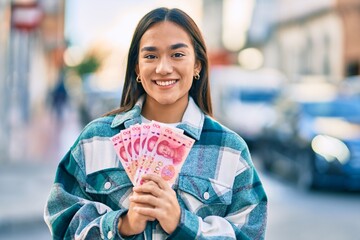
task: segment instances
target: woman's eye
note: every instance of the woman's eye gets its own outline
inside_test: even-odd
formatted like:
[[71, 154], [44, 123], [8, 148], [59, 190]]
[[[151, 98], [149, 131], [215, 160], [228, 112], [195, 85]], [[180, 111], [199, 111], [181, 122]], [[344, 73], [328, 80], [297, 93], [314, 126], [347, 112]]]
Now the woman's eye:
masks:
[[143, 58], [150, 59], [152, 59], [157, 58], [153, 55], [147, 55]]
[[177, 57], [175, 58], [186, 56], [184, 54], [180, 53], [176, 53], [172, 56]]

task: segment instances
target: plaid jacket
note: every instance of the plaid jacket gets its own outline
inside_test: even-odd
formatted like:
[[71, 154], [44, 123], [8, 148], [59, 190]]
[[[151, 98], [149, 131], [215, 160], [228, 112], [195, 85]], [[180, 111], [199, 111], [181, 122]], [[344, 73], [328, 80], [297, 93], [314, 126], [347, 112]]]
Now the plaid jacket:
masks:
[[[183, 129], [186, 134], [196, 140], [183, 166], [179, 176], [173, 188], [176, 192], [181, 209], [181, 218], [178, 227], [170, 236], [165, 233], [157, 221], [149, 222], [143, 233], [132, 237], [130, 239], [238, 239], [264, 239], [266, 226], [267, 212], [267, 198], [260, 180], [252, 162], [248, 149], [243, 139], [211, 118], [203, 114], [191, 98], [181, 123], [177, 127]], [[119, 217], [127, 212], [129, 204], [128, 198], [132, 191], [132, 184], [120, 162], [109, 138], [130, 125], [141, 122], [141, 110], [143, 99], [140, 99], [132, 110], [114, 116], [110, 116], [97, 119], [86, 126], [72, 147], [59, 164], [54, 182], [44, 212], [44, 218], [54, 239], [123, 239], [118, 232], [117, 226]]]

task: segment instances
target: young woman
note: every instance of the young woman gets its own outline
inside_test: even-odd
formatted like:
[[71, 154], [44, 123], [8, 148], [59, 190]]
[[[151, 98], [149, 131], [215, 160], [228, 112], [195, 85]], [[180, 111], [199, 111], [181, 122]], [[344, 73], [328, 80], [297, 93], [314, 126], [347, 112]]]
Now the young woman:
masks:
[[[209, 86], [207, 53], [202, 35], [193, 20], [185, 13], [178, 9], [158, 8], [145, 15], [140, 21], [134, 33], [129, 52], [123, 93], [120, 108], [88, 124], [59, 165], [54, 183], [45, 210], [45, 218], [54, 239], [122, 239], [127, 238], [138, 239], [263, 239], [265, 234], [267, 211], [267, 198], [251, 159], [248, 149], [242, 138], [213, 119]], [[181, 128], [187, 136], [193, 138], [195, 142], [183, 166], [175, 184], [171, 187], [162, 179], [155, 175], [143, 175], [143, 184], [137, 187], [133, 186], [118, 158], [110, 140], [111, 137], [134, 124], [146, 122], [153, 120]]]

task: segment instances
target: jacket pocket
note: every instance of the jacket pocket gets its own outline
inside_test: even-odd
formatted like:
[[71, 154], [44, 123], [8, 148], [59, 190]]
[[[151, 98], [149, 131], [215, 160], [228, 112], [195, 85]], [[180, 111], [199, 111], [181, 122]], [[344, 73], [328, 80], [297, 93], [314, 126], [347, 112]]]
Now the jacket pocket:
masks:
[[118, 168], [109, 168], [105, 169], [91, 173], [91, 174], [87, 175], [86, 180], [86, 192], [93, 194], [103, 194], [107, 195], [117, 191], [124, 190], [128, 190], [132, 185], [132, 184], [125, 171], [125, 170]]
[[221, 182], [214, 179], [208, 178], [202, 178], [194, 176], [184, 175], [180, 175], [178, 185], [178, 192], [180, 196], [188, 210], [195, 213], [202, 212], [206, 215], [221, 215], [225, 214], [226, 207], [231, 204], [232, 196], [232, 188], [229, 186]]

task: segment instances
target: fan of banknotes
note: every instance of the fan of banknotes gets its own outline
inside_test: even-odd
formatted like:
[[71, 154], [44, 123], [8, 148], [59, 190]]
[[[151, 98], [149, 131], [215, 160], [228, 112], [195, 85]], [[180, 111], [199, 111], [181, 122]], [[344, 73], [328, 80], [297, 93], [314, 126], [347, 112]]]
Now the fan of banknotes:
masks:
[[149, 123], [137, 124], [121, 131], [116, 135], [110, 138], [112, 142], [120, 161], [128, 175], [134, 186], [140, 185], [142, 182], [142, 175], [147, 174], [154, 174], [158, 175], [172, 186], [176, 179], [184, 162], [188, 155], [194, 143], [194, 140], [183, 134], [181, 129], [170, 127], [155, 121]]

